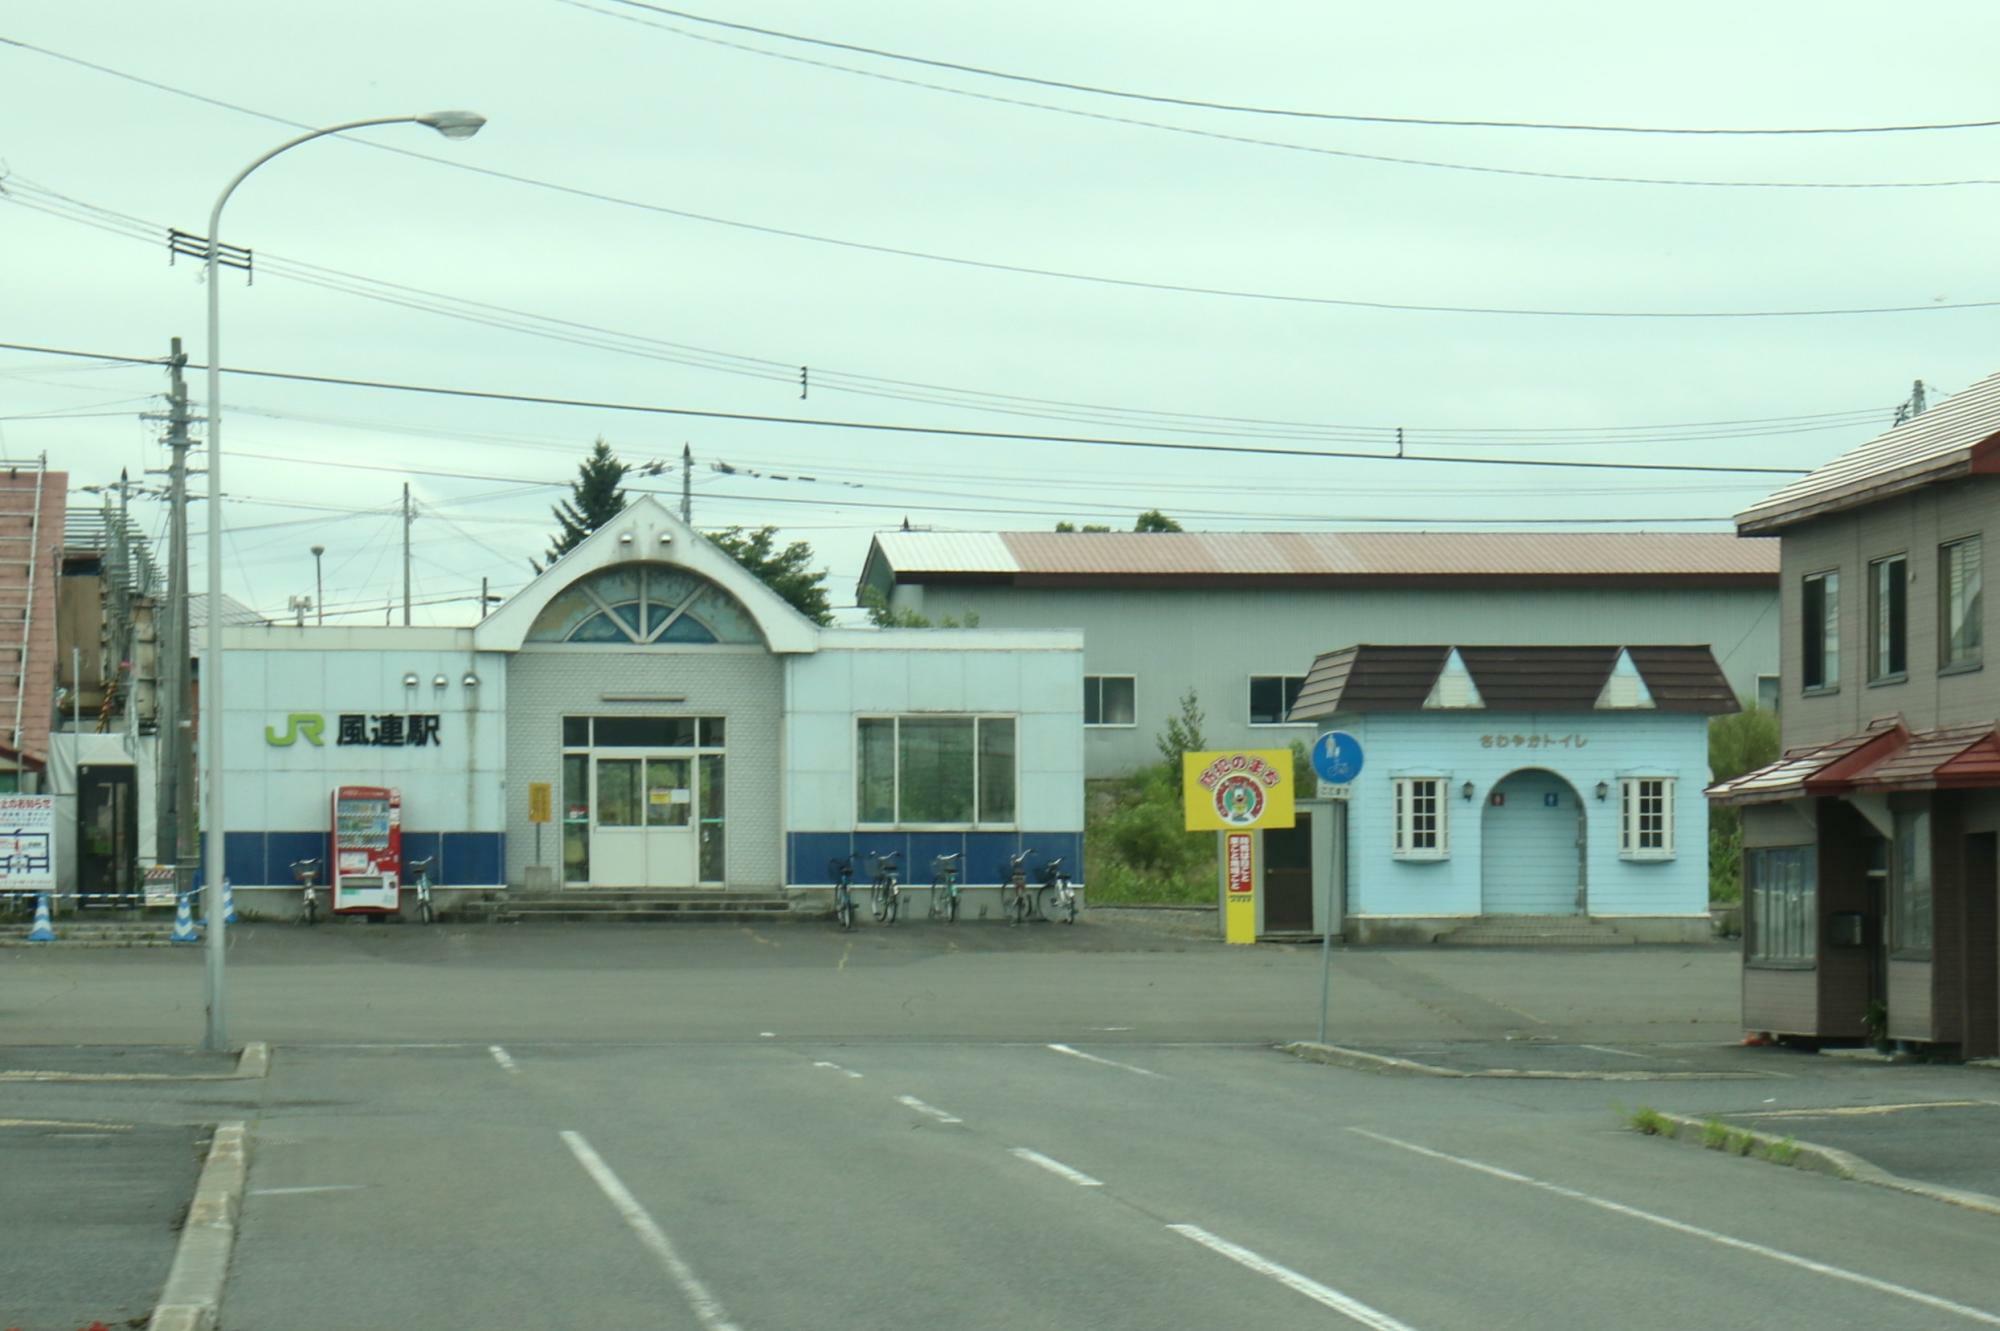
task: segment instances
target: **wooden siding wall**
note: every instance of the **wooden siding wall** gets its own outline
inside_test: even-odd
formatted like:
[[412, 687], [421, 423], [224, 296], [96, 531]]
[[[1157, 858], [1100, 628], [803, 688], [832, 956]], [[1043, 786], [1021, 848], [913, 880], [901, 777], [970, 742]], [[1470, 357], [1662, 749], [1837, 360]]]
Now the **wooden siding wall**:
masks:
[[[1818, 969], [1783, 969], [1745, 964], [1742, 971], [1742, 1019], [1745, 1030], [1809, 1036], [1818, 1032], [1820, 980]], [[1746, 806], [1742, 811], [1742, 828], [1745, 848], [1798, 846], [1814, 843], [1817, 835], [1812, 823], [1801, 814], [1802, 805], [1789, 803]], [[1754, 922], [1746, 913], [1746, 950]]]
[[[1914, 730], [1991, 720], [2000, 713], [2000, 671], [1938, 675], [1938, 545], [1970, 535], [1983, 534], [1982, 573], [2000, 561], [2000, 521], [1987, 522], [1988, 515], [2000, 515], [2000, 479], [1979, 477], [1932, 488], [1804, 525], [1782, 536], [1781, 615], [1783, 740], [1787, 747], [1829, 741], [1860, 730], [1877, 717], [1899, 713]], [[1907, 679], [1901, 683], [1870, 685], [1867, 678], [1867, 578], [1869, 561], [1899, 553], [1907, 553]], [[1807, 697], [1802, 694], [1802, 578], [1834, 568], [1840, 573], [1840, 684], [1836, 693]], [[2000, 644], [2000, 598], [1985, 599], [1982, 640]]]
[[1991, 1057], [2000, 1053], [2000, 835], [1987, 831], [1967, 833], [1964, 843], [1965, 888], [1960, 926], [1966, 942], [1964, 985], [1960, 996], [1962, 1007], [1960, 1046], [1965, 1057]]
[[1928, 1042], [1934, 1039], [1933, 962], [1901, 960], [1892, 957], [1888, 962], [1887, 999], [1889, 1013], [1887, 1033], [1891, 1039]]
[[1872, 831], [1862, 815], [1840, 800], [1818, 800], [1819, 851], [1818, 920], [1819, 939], [1818, 1034], [1832, 1038], [1861, 1038], [1867, 1035], [1865, 1017], [1868, 998], [1869, 948], [1832, 945], [1827, 942], [1827, 922], [1834, 912], [1869, 912], [1870, 906], [1866, 873], [1868, 858], [1866, 843]]
[[1930, 1041], [1957, 1044], [1963, 1037], [1963, 987], [1968, 940], [1963, 927], [1965, 899], [1963, 798], [1949, 792], [1940, 792], [1932, 797], [1932, 927], [1933, 937]]

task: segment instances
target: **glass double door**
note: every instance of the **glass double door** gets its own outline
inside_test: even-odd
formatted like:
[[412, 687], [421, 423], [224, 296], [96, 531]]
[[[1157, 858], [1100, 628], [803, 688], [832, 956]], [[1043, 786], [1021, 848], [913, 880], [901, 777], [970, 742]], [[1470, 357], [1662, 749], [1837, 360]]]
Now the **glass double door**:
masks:
[[640, 754], [622, 753], [616, 756], [592, 754], [592, 785], [595, 795], [591, 835], [590, 882], [606, 886], [693, 887], [699, 882], [699, 846], [702, 823], [693, 754], [658, 753]]

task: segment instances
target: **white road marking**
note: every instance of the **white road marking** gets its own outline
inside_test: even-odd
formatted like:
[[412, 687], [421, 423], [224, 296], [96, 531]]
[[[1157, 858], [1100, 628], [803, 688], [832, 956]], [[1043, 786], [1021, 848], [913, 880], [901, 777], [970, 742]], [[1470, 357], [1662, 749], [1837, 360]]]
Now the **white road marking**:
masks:
[[1747, 1112], [1739, 1116], [1747, 1118], [1799, 1118], [1877, 1116], [1913, 1110], [1992, 1107], [1999, 1103], [1991, 1100], [1963, 1100], [1817, 1108], [1804, 1108]]
[[897, 1097], [899, 1103], [947, 1124], [961, 1124], [963, 1120], [923, 1101], [911, 1095], [906, 1094]]
[[1166, 1227], [1251, 1270], [1274, 1280], [1295, 1292], [1337, 1311], [1354, 1321], [1377, 1331], [1414, 1331], [1409, 1325], [1347, 1295], [1192, 1224], [1170, 1224]]
[[1029, 1148], [1017, 1147], [1009, 1149], [1011, 1155], [1040, 1167], [1079, 1186], [1090, 1187], [1103, 1187], [1101, 1181]]
[[0, 1128], [14, 1127], [64, 1128], [91, 1130], [109, 1133], [131, 1131], [134, 1125], [103, 1122], [20, 1118], [0, 1118]]
[[1045, 1046], [1050, 1050], [1088, 1061], [1125, 1070], [1139, 1075], [1157, 1078], [1163, 1076], [1160, 1073], [1084, 1052], [1062, 1043], [1050, 1043]]
[[511, 1056], [506, 1052], [502, 1046], [496, 1044], [489, 1046], [489, 1052], [501, 1068], [511, 1073], [518, 1072], [518, 1068]]
[[265, 1196], [298, 1195], [360, 1190], [367, 1185], [348, 1184], [350, 1185], [315, 1185], [250, 1189], [250, 1195]]
[[1520, 1184], [1696, 1238], [1903, 1299], [1985, 1325], [2000, 1327], [2000, 1315], [1799, 1255], [1707, 1229], [1482, 1162], [1450, 1154], [1360, 1128], [1348, 1128], [1351, 1132], [1410, 1152], [1463, 1167], [1499, 1179]]
[[1592, 1044], [1582, 1044], [1577, 1047], [1635, 1059], [1645, 1059], [1645, 1055], [1610, 1047]]
[[1135, 1028], [1128, 1026], [1104, 1026], [1089, 1028], [1093, 1031], [1102, 1032], [1130, 1032]]
[[863, 1079], [863, 1074], [843, 1067], [835, 1063], [821, 1060], [814, 1063], [815, 1067], [838, 1071], [853, 1079]]
[[645, 1247], [655, 1255], [677, 1286], [702, 1326], [709, 1331], [739, 1331], [717, 1299], [699, 1279], [655, 1221], [584, 1138], [576, 1131], [564, 1130], [559, 1135]]
[[759, 1033], [761, 1038], [775, 1038], [775, 1032], [767, 1031], [763, 1031]]

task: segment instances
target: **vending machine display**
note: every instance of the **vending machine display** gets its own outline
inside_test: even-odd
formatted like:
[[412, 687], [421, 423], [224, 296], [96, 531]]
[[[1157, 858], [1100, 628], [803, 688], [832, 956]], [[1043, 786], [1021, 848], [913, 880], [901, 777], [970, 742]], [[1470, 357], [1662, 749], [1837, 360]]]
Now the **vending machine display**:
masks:
[[401, 858], [401, 816], [399, 791], [387, 788], [344, 786], [335, 788], [332, 801], [333, 824], [330, 883], [334, 913], [394, 914], [399, 908], [399, 881]]

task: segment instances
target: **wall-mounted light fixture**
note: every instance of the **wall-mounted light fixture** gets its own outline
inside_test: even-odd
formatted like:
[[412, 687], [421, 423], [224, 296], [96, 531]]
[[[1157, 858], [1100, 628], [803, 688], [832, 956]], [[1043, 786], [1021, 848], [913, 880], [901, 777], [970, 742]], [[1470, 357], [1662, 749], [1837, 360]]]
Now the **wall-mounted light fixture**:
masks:
[[1607, 782], [1601, 781], [1595, 785], [1595, 795], [1597, 800], [1602, 802], [1607, 799], [1609, 791], [1609, 786]]
[[442, 689], [447, 687], [449, 682], [447, 676], [442, 673], [438, 673], [434, 677], [432, 681], [434, 688]]
[[620, 534], [619, 541], [622, 545], [630, 546], [633, 542], [633, 536], [629, 531]]
[[469, 671], [464, 676], [462, 682], [465, 687], [470, 688], [477, 687], [480, 682], [476, 674]]
[[1468, 781], [1463, 784], [1461, 791], [1463, 799], [1467, 802], [1471, 802], [1475, 794], [1475, 786], [1473, 782]]
[[414, 672], [406, 672], [403, 678], [403, 683], [406, 688], [415, 688], [419, 683], [419, 676]]
[[672, 541], [672, 537], [671, 533], [662, 531], [658, 536], [658, 543], [662, 546], [669, 546]]

